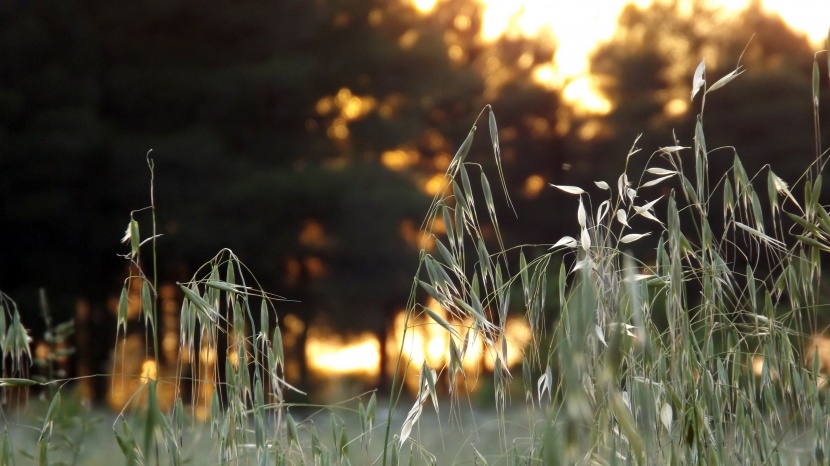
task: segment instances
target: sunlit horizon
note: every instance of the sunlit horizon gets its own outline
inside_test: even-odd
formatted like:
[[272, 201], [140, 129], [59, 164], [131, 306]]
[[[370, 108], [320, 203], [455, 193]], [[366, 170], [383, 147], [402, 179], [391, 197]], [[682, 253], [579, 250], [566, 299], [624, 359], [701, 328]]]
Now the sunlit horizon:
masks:
[[[588, 75], [589, 55], [602, 42], [611, 39], [616, 29], [617, 18], [625, 5], [633, 3], [643, 8], [651, 4], [653, 0], [584, 0], [577, 2], [560, 2], [558, 6], [549, 0], [476, 0], [485, 7], [482, 20], [481, 38], [488, 42], [506, 35], [519, 35], [530, 38], [539, 37], [551, 37], [557, 44], [556, 54], [552, 63], [537, 67], [534, 77], [538, 82], [563, 90], [563, 97], [567, 101], [589, 111], [603, 114], [610, 109], [610, 104], [594, 90]], [[809, 2], [796, 0], [762, 0], [763, 9], [778, 14], [795, 30], [805, 34], [816, 46], [822, 46], [827, 37], [830, 23], [825, 16], [816, 13], [816, 7]], [[710, 5], [723, 8], [725, 13], [737, 12], [746, 7], [752, 0], [709, 0]], [[441, 6], [440, 0], [407, 0], [412, 2], [420, 12], [428, 13]]]

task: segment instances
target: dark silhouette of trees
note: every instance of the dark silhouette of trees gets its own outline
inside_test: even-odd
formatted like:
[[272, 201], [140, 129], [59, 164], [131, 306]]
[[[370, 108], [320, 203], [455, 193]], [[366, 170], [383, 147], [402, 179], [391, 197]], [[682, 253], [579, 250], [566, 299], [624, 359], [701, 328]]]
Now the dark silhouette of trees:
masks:
[[[691, 16], [680, 14], [678, 2], [660, 2], [650, 9], [626, 8], [615, 38], [596, 52], [592, 68], [614, 109], [606, 116], [579, 116], [563, 106], [558, 93], [532, 82], [533, 68], [555, 56], [553, 44], [510, 35], [490, 44], [480, 41], [481, 6], [472, 0], [447, 0], [428, 16], [397, 0], [279, 1], [122, 1], [4, 1], [0, 6], [0, 287], [27, 309], [36, 309], [37, 287], [48, 289], [54, 312], [68, 314], [79, 296], [89, 298], [93, 322], [109, 334], [105, 299], [118, 291], [126, 269], [117, 244], [131, 211], [149, 204], [149, 177], [144, 154], [153, 148], [162, 280], [183, 280], [220, 248], [230, 247], [258, 274], [265, 289], [302, 301], [280, 309], [300, 316], [308, 323], [320, 315], [343, 332], [371, 329], [382, 336], [390, 316], [404, 305], [416, 264], [420, 224], [430, 199], [429, 180], [444, 170], [484, 104], [492, 104], [499, 126], [504, 172], [519, 217], [515, 219], [499, 189], [494, 191], [507, 244], [552, 242], [569, 231], [556, 196], [543, 188], [566, 177], [571, 185], [617, 179], [624, 155], [638, 133], [647, 134], [639, 145], [647, 149], [670, 144], [673, 128], [682, 139], [689, 135], [700, 102], [688, 103], [692, 71], [705, 56], [710, 80], [734, 69], [740, 55], [747, 72], [707, 101], [706, 131], [709, 148], [730, 144], [757, 166], [771, 161], [783, 177], [799, 171], [814, 155], [809, 95], [812, 51], [807, 41], [755, 5], [725, 24], [715, 11], [695, 2]], [[480, 164], [495, 183], [495, 164], [483, 120], [468, 160]], [[596, 130], [579, 132], [588, 123]]]
[[[721, 11], [702, 2], [692, 2], [690, 11], [685, 11], [682, 2], [666, 1], [644, 10], [630, 4], [621, 14], [615, 39], [596, 50], [591, 67], [604, 94], [613, 103], [613, 109], [603, 122], [606, 132], [596, 142], [605, 154], [625, 154], [636, 136], [645, 133], [639, 146], [649, 150], [672, 144], [672, 129], [676, 132], [681, 144], [689, 145], [696, 114], [700, 112], [700, 94], [693, 102], [689, 102], [693, 73], [699, 62], [705, 58], [709, 85], [741, 64], [745, 72], [732, 85], [711, 94], [706, 102], [704, 125], [708, 148], [733, 145], [749, 162], [748, 170], [756, 170], [766, 163], [772, 163], [779, 174], [798, 175], [815, 157], [810, 89], [813, 48], [805, 36], [797, 34], [779, 17], [765, 12], [759, 2], [752, 2], [742, 13], [726, 18]], [[727, 166], [731, 164], [731, 153], [722, 152]]]
[[[55, 312], [67, 316], [79, 296], [90, 299], [94, 324], [109, 332], [105, 298], [117, 292], [126, 270], [117, 242], [127, 224], [129, 211], [149, 205], [149, 175], [144, 154], [153, 149], [162, 280], [182, 280], [223, 246], [233, 249], [259, 277], [264, 288], [303, 302], [285, 304], [284, 312], [297, 313], [307, 322], [324, 313], [337, 329], [385, 331], [387, 318], [405, 303], [417, 258], [417, 232], [430, 197], [423, 189], [428, 179], [443, 169], [485, 103], [492, 103], [507, 134], [503, 146], [511, 184], [519, 182], [552, 155], [553, 137], [538, 128], [553, 125], [557, 95], [528, 83], [529, 67], [551, 58], [551, 47], [517, 39], [486, 45], [477, 40], [480, 8], [470, 1], [444, 2], [441, 12], [428, 16], [392, 0], [202, 2], [42, 1], [5, 3], [0, 8], [0, 225], [0, 287], [16, 296], [23, 308], [35, 308], [37, 287], [49, 289]], [[398, 150], [412, 158], [401, 167], [391, 167], [382, 154]], [[471, 158], [492, 169], [492, 155], [482, 142]], [[150, 216], [138, 214], [146, 233]]]

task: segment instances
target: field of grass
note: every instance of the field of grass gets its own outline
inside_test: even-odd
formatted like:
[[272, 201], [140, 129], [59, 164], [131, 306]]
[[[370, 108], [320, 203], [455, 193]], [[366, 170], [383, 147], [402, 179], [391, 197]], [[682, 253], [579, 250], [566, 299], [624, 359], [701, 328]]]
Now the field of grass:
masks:
[[[451, 406], [442, 403], [440, 416], [433, 411], [425, 412], [412, 434], [416, 441], [404, 448], [400, 456], [403, 464], [408, 464], [410, 454], [414, 464], [474, 464], [476, 459], [476, 452], [489, 458], [502, 457], [503, 439], [499, 437], [500, 423], [493, 410], [482, 408], [461, 413], [458, 419], [450, 419], [445, 413]], [[82, 409], [76, 405], [66, 408], [69, 412], [59, 414], [54, 427], [61, 435], [53, 437], [48, 457], [50, 464], [75, 464], [89, 466], [108, 466], [122, 463], [124, 456], [114, 439], [113, 426], [120, 422], [110, 410], [102, 408]], [[42, 426], [39, 422], [48, 405], [33, 400], [26, 413], [14, 413], [7, 420], [17, 464], [31, 464]], [[209, 426], [193, 419], [187, 419], [183, 425], [180, 449], [182, 464], [208, 465], [218, 464], [219, 446], [211, 435]], [[365, 443], [356, 414], [336, 411], [338, 428], [342, 422], [349, 440], [347, 456], [351, 464], [373, 464], [382, 454], [382, 446], [375, 439]], [[326, 409], [300, 408], [292, 411], [296, 417], [301, 438], [310, 435], [312, 426], [318, 430], [321, 447], [335, 452], [333, 435], [330, 428], [332, 412]], [[516, 407], [507, 410], [507, 435], [521, 445], [530, 438], [527, 410]], [[257, 464], [255, 449], [240, 448], [239, 459], [241, 464]], [[397, 408], [393, 412], [393, 423], [400, 426], [406, 415], [406, 409]], [[382, 435], [382, 426], [377, 426], [372, 436]], [[315, 464], [310, 453], [305, 459], [305, 464]], [[80, 425], [81, 416], [88, 425]], [[384, 412], [388, 406], [379, 406]], [[535, 422], [537, 428], [541, 418]], [[268, 464], [273, 464], [273, 456]]]
[[[159, 381], [150, 371], [118, 416], [80, 406], [68, 386], [45, 382], [44, 401], [32, 403], [27, 413], [2, 412], [5, 425], [0, 462], [9, 464], [271, 464], [826, 464], [830, 442], [830, 404], [822, 390], [820, 351], [804, 351], [826, 306], [822, 291], [822, 258], [830, 249], [830, 214], [820, 198], [827, 155], [816, 143], [816, 159], [799, 180], [782, 180], [769, 168], [750, 176], [734, 149], [706, 147], [703, 104], [741, 74], [738, 69], [709, 85], [702, 63], [692, 81], [703, 100], [691, 146], [671, 145], [644, 152], [635, 141], [625, 160], [642, 159], [646, 167], [643, 173], [623, 172], [614, 180], [598, 180], [591, 186], [552, 186], [572, 196], [572, 204], [560, 207], [573, 215], [575, 231], [546, 245], [511, 246], [503, 243], [493, 196], [509, 196], [501, 171], [496, 114], [487, 106], [479, 116], [487, 130], [474, 126], [446, 170], [445, 189], [435, 196], [423, 224], [428, 232], [439, 222], [447, 232], [433, 235], [434, 247], [422, 249], [408, 304], [408, 325], [424, 315], [448, 333], [449, 357], [444, 367], [420, 366], [419, 394], [412, 399], [398, 377], [389, 393], [371, 393], [336, 405], [317, 407], [286, 402], [288, 392], [295, 390], [285, 379], [282, 339], [277, 323], [281, 298], [264, 291], [234, 252], [224, 249], [184, 284], [179, 346], [196, 366], [222, 364], [223, 382], [210, 378], [193, 380], [191, 393], [211, 393], [203, 404], [208, 420], [195, 423], [180, 394], [175, 394], [170, 411], [159, 408]], [[151, 330], [158, 321], [155, 274], [155, 207], [149, 235], [143, 239], [134, 216], [125, 239], [135, 273], [124, 282], [116, 333], [125, 333], [131, 286], [139, 285], [141, 313]], [[495, 362], [488, 407], [471, 407], [459, 392], [445, 390], [467, 377], [462, 362], [475, 338]], [[32, 358], [15, 303], [2, 294], [0, 331], [5, 374], [17, 375]], [[505, 322], [515, 303], [520, 303], [534, 337], [520, 370], [506, 368]], [[466, 158], [474, 138], [488, 131], [498, 169], [493, 175]], [[725, 173], [712, 173], [707, 158], [714, 151], [729, 152], [733, 162]], [[39, 381], [7, 377], [0, 382], [12, 394]], [[440, 304], [450, 317], [422, 305], [425, 296]], [[643, 243], [654, 257], [644, 260], [630, 250]], [[157, 360], [160, 349], [158, 333], [147, 335]], [[205, 350], [228, 355], [222, 358], [198, 360]], [[819, 68], [816, 62], [814, 93], [818, 93]]]

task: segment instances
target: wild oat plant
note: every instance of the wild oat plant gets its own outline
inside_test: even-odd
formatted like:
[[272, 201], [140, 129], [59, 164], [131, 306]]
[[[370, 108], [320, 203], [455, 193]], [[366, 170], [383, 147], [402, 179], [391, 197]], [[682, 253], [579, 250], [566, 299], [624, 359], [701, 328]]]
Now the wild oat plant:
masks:
[[[825, 384], [817, 350], [804, 351], [809, 336], [818, 332], [822, 253], [830, 251], [830, 216], [820, 200], [827, 153], [821, 151], [817, 132], [816, 159], [799, 181], [805, 194], [798, 198], [769, 166], [750, 179], [735, 148], [706, 148], [703, 112], [707, 96], [741, 75], [740, 67], [708, 86], [703, 61], [694, 74], [691, 98], [703, 94], [691, 147], [674, 142], [647, 155], [634, 145], [626, 156], [625, 170], [614, 180], [598, 180], [590, 187], [551, 185], [572, 196], [577, 229], [545, 249], [533, 246], [506, 249], [501, 237], [490, 183], [480, 165], [466, 161], [476, 129], [475, 125], [448, 168], [445, 190], [434, 198], [425, 225], [433, 232], [434, 251], [422, 251], [419, 272], [408, 306], [410, 322], [423, 313], [446, 330], [450, 354], [444, 368], [421, 367], [420, 392], [399, 433], [390, 439], [392, 424], [388, 421], [386, 439], [395, 463], [396, 451], [405, 445], [429, 398], [437, 408], [437, 368], [453, 386], [467, 378], [462, 361], [477, 338], [494, 361], [494, 408], [503, 414], [516, 376], [507, 368], [506, 320], [513, 307], [512, 293], [519, 293], [534, 340], [523, 359], [520, 387], [534, 422], [525, 437], [508, 437], [502, 416], [502, 453], [488, 460], [509, 464], [820, 464], [828, 460], [830, 409], [819, 388]], [[416, 298], [425, 293], [449, 313], [453, 322], [469, 322], [465, 333]], [[733, 165], [726, 173], [713, 173], [708, 164], [711, 153], [731, 154]], [[498, 130], [492, 109], [486, 108], [492, 146], [500, 176]], [[644, 173], [632, 178], [627, 171], [631, 158], [646, 157]], [[813, 102], [817, 129], [819, 67], [814, 63]], [[639, 258], [628, 249], [649, 240], [648, 259]], [[768, 202], [762, 203], [757, 184], [766, 174]], [[558, 301], [551, 306], [546, 290], [558, 290]], [[488, 463], [472, 444], [474, 463]], [[403, 389], [398, 381], [391, 394], [395, 401]], [[419, 456], [427, 462], [435, 459], [428, 451]]]
[[[288, 403], [285, 394], [297, 390], [285, 380], [282, 340], [278, 323], [280, 297], [264, 292], [234, 252], [224, 249], [179, 288], [184, 296], [178, 317], [180, 358], [174, 375], [167, 377], [148, 367], [111, 429], [126, 464], [182, 464], [187, 462], [225, 464], [440, 464], [463, 461], [469, 464], [825, 464], [830, 444], [830, 405], [823, 394], [818, 350], [804, 351], [805, 343], [818, 329], [822, 256], [830, 250], [830, 216], [820, 199], [827, 152], [821, 152], [817, 130], [816, 159], [799, 181], [804, 193], [798, 197], [769, 167], [750, 178], [734, 148], [706, 148], [703, 113], [706, 97], [742, 74], [739, 68], [708, 86], [703, 62], [693, 77], [692, 97], [703, 94], [691, 147], [674, 142], [647, 155], [634, 145], [625, 158], [625, 170], [614, 180], [599, 180], [591, 187], [551, 185], [573, 197], [574, 233], [546, 246], [506, 247], [501, 236], [493, 192], [482, 165], [467, 160], [477, 129], [474, 125], [447, 169], [444, 189], [433, 199], [424, 223], [431, 236], [423, 248], [408, 303], [407, 325], [384, 421], [376, 422], [378, 403], [374, 392], [342, 404], [320, 407]], [[49, 464], [65, 380], [39, 381], [29, 377], [29, 337], [12, 298], [0, 293], [0, 341], [3, 397], [37, 384], [52, 387], [33, 454], [15, 443], [6, 411], [0, 462]], [[126, 335], [131, 305], [140, 308], [151, 360], [160, 361], [155, 212], [151, 182], [151, 206], [132, 213], [126, 237], [131, 272], [120, 295], [116, 334]], [[462, 362], [480, 347], [494, 363], [492, 389], [498, 441], [484, 449], [471, 442], [481, 428], [461, 414], [463, 387], [474, 377]], [[442, 367], [409, 368], [403, 350], [415, 324], [426, 318], [447, 332], [448, 356]], [[474, 435], [458, 434], [454, 456], [447, 460], [420, 427], [430, 403], [437, 413], [444, 400], [444, 387], [449, 387], [450, 417]], [[520, 369], [508, 367], [506, 319], [520, 307], [533, 335]], [[496, 118], [489, 106], [485, 110], [501, 189], [512, 208], [501, 166]], [[713, 173], [707, 160], [714, 151], [731, 153], [733, 165], [726, 173]], [[209, 446], [197, 455], [184, 447], [203, 432], [193, 427], [201, 411]], [[402, 377], [418, 372], [420, 390], [410, 408]], [[644, 156], [646, 169], [636, 177], [627, 173], [629, 160]], [[142, 241], [137, 217], [149, 213], [152, 234]], [[813, 102], [817, 129], [819, 66], [814, 63]], [[526, 420], [515, 422], [515, 410], [506, 407], [526, 404]], [[325, 436], [317, 432], [320, 412], [329, 416]], [[168, 412], [162, 411], [161, 393], [172, 393]], [[431, 297], [448, 315], [423, 305]], [[188, 385], [192, 409], [186, 407], [182, 386]], [[767, 203], [757, 192], [765, 176]], [[143, 251], [149, 250], [149, 273], [144, 273]], [[629, 249], [646, 243], [639, 256]], [[64, 464], [78, 462], [77, 450]]]

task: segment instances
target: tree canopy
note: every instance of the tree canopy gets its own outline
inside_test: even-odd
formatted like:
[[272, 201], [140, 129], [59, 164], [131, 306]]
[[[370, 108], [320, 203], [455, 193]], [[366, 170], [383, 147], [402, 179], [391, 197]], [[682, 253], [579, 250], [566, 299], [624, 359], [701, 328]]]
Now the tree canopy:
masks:
[[[554, 42], [507, 35], [492, 43], [480, 39], [482, 6], [471, 0], [445, 0], [427, 15], [398, 0], [278, 1], [123, 1], [36, 0], [3, 2], [0, 12], [0, 287], [25, 303], [35, 303], [35, 288], [45, 287], [68, 314], [74, 299], [87, 296], [103, 314], [106, 297], [118, 292], [125, 268], [117, 243], [132, 211], [149, 205], [148, 150], [154, 162], [163, 280], [183, 280], [221, 247], [232, 248], [261, 279], [265, 289], [303, 301], [290, 309], [308, 319], [322, 311], [344, 331], [382, 324], [406, 299], [421, 240], [420, 225], [435, 184], [481, 109], [489, 102], [498, 118], [507, 186], [517, 195], [515, 220], [500, 197], [509, 244], [551, 242], [569, 231], [555, 195], [544, 189], [548, 182], [582, 184], [615, 178], [637, 133], [646, 133], [639, 145], [647, 150], [671, 144], [672, 130], [688, 145], [699, 102], [689, 102], [691, 75], [704, 56], [710, 76], [721, 76], [740, 64], [748, 69], [737, 84], [713, 95], [706, 108], [710, 148], [729, 144], [758, 162], [781, 164], [780, 175], [796, 175], [815, 155], [809, 78], [814, 53], [808, 41], [754, 3], [739, 17], [730, 19], [696, 1], [692, 13], [682, 13], [678, 2], [659, 2], [650, 8], [626, 7], [616, 35], [593, 54], [592, 71], [613, 109], [606, 115], [581, 115], [562, 101], [560, 92], [534, 82], [532, 70], [556, 57]], [[482, 133], [469, 159], [492, 171], [494, 160]]]

